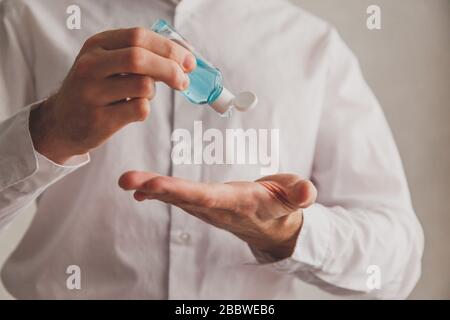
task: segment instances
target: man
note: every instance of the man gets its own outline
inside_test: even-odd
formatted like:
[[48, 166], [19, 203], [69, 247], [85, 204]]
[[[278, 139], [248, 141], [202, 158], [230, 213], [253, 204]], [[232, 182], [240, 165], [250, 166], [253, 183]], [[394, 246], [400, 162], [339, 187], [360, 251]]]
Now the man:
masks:
[[[249, 298], [306, 298], [305, 281], [337, 294], [368, 298], [406, 298], [419, 278], [423, 241], [422, 231], [413, 211], [401, 163], [382, 111], [362, 77], [356, 59], [330, 26], [284, 0], [230, 0], [136, 1], [76, 1], [82, 12], [81, 30], [66, 29], [65, 13], [72, 1], [5, 1], [1, 4], [1, 106], [10, 115], [0, 124], [0, 223], [3, 228], [29, 204], [37, 198], [38, 211], [23, 240], [4, 266], [2, 277], [7, 289], [17, 298], [148, 298], [160, 299]], [[183, 129], [192, 132], [200, 125], [223, 133], [230, 129], [279, 130], [279, 142], [272, 144], [271, 155], [279, 153], [279, 174], [261, 176], [259, 165], [188, 162], [181, 164], [171, 162], [174, 130]], [[194, 56], [184, 48], [148, 30], [157, 17], [170, 21], [199, 51], [222, 70], [227, 87], [233, 91], [249, 89], [257, 93], [260, 105], [249, 113], [236, 114], [230, 119], [219, 118], [210, 108], [194, 106], [170, 89], [183, 90], [189, 86], [187, 74], [196, 68]], [[68, 266], [79, 266], [82, 287], [72, 290], [66, 285]], [[193, 154], [205, 142], [194, 133]], [[377, 270], [377, 280], [369, 279], [371, 270]]]

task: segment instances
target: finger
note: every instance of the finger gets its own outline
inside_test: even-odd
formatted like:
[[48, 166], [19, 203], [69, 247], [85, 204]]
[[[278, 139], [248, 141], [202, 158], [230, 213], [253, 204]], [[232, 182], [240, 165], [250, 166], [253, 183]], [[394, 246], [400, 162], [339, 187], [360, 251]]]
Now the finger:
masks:
[[315, 202], [317, 195], [317, 191], [311, 181], [307, 180], [300, 180], [291, 188], [289, 194], [288, 192], [288, 197], [291, 202], [301, 208], [307, 208]]
[[224, 228], [225, 226], [229, 226], [238, 223], [239, 216], [233, 214], [233, 210], [229, 209], [213, 208], [209, 208], [203, 205], [196, 205], [183, 201], [181, 201], [177, 198], [170, 194], [166, 194], [152, 195], [151, 194], [139, 191], [135, 191], [133, 195], [136, 200], [140, 202], [147, 200], [151, 200], [155, 199], [178, 207], [189, 214], [215, 226]]
[[101, 109], [105, 117], [108, 117], [108, 123], [114, 128], [120, 128], [132, 122], [143, 121], [147, 118], [150, 112], [150, 105], [148, 99], [144, 98], [137, 98], [119, 102], [109, 105], [103, 109]]
[[142, 202], [140, 201], [148, 200], [149, 198], [148, 194], [138, 191], [135, 191], [133, 195], [135, 199], [136, 200]]
[[188, 205], [209, 208], [217, 208], [226, 209], [234, 207], [234, 203], [236, 198], [235, 191], [232, 186], [225, 184], [209, 184], [191, 181], [173, 177], [161, 176], [152, 179], [144, 184], [143, 187], [138, 189], [139, 192], [143, 193], [152, 198], [164, 201], [173, 204], [178, 204], [182, 203]]
[[[311, 181], [298, 179], [297, 177], [294, 181], [282, 181], [283, 176], [279, 175], [277, 176], [269, 177], [266, 179], [256, 181], [266, 189], [266, 191], [289, 211], [292, 211], [301, 208], [305, 208], [311, 205], [315, 200], [317, 192]], [[293, 176], [289, 175], [290, 180], [291, 180]]]
[[120, 75], [109, 77], [101, 81], [95, 90], [96, 100], [102, 105], [106, 105], [130, 98], [147, 98], [149, 101], [153, 98], [156, 92], [155, 81], [151, 78], [147, 76], [137, 75]]
[[131, 48], [120, 49], [112, 51], [107, 51], [102, 54], [102, 58], [97, 67], [100, 74], [105, 77], [114, 75], [125, 74], [136, 74], [148, 76], [158, 81], [162, 81], [171, 87], [177, 90], [185, 90], [189, 84], [189, 78], [179, 65], [172, 60], [165, 58], [147, 50], [137, 47], [129, 47]]
[[143, 28], [130, 28], [128, 29], [123, 29], [107, 31], [98, 34], [94, 36], [87, 41], [87, 46], [99, 46], [106, 50], [113, 50], [131, 47], [139, 47], [151, 51], [156, 54], [176, 62], [186, 72], [193, 71], [196, 65], [196, 60], [192, 53], [182, 46], [150, 30]]
[[151, 172], [129, 171], [121, 175], [119, 179], [118, 183], [120, 187], [126, 190], [134, 190], [143, 187], [144, 184], [148, 181], [155, 177], [159, 176], [158, 174]]
[[[242, 222], [239, 217], [233, 214], [232, 210], [228, 209], [207, 208], [202, 206], [192, 205], [187, 203], [179, 202], [175, 202], [170, 198], [166, 196], [160, 195], [158, 198], [158, 200], [178, 207], [190, 215], [200, 219], [205, 222], [219, 228], [225, 229], [229, 226], [234, 226]], [[134, 194], [134, 198], [140, 202], [151, 199], [156, 199], [156, 197], [152, 196], [147, 193], [136, 191]]]

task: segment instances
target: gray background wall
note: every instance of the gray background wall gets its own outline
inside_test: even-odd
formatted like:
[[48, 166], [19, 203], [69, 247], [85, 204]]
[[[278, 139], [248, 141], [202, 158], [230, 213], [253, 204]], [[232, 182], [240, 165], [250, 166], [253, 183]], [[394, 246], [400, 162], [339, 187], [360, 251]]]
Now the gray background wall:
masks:
[[[415, 208], [425, 230], [426, 244], [422, 278], [410, 298], [441, 298], [450, 299], [450, 219], [448, 199], [450, 191], [450, 99], [450, 0], [292, 0], [293, 2], [333, 23], [359, 58], [366, 78], [382, 104], [401, 152], [411, 190]], [[15, 246], [29, 223], [33, 209], [31, 208], [7, 230], [0, 234], [0, 265]], [[382, 12], [382, 30], [370, 31], [366, 28], [366, 8], [372, 4], [380, 5]], [[313, 295], [317, 298], [333, 298], [333, 297], [313, 288]], [[0, 285], [0, 298], [10, 298], [7, 294]]]

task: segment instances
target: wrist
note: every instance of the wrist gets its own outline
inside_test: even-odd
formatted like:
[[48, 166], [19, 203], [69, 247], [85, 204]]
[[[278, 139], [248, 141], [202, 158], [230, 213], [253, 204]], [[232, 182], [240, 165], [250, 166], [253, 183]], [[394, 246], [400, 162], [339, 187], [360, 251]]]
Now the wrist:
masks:
[[299, 211], [286, 216], [283, 220], [277, 219], [276, 224], [272, 229], [271, 234], [274, 234], [274, 237], [260, 245], [258, 246], [254, 246], [254, 248], [261, 252], [270, 256], [275, 260], [282, 260], [291, 256], [294, 252], [303, 222], [303, 214], [301, 210]]
[[58, 139], [56, 127], [56, 120], [53, 111], [53, 97], [50, 97], [34, 108], [30, 111], [29, 124], [29, 129], [35, 150], [52, 161], [58, 164], [63, 164], [74, 155], [67, 149], [64, 143]]

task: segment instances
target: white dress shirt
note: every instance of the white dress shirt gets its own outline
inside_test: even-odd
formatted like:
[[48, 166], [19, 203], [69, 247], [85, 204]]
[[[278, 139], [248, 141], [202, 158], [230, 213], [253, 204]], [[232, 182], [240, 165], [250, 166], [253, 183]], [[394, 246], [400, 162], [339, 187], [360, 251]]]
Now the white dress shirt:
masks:
[[[28, 231], [3, 268], [2, 277], [6, 288], [17, 298], [142, 298], [157, 299], [276, 298], [301, 299], [310, 297], [305, 282], [340, 295], [367, 298], [404, 298], [410, 293], [420, 276], [423, 241], [422, 230], [413, 210], [400, 158], [379, 104], [364, 80], [357, 61], [333, 27], [284, 0], [184, 0], [176, 6], [173, 1], [5, 0], [0, 6], [0, 111], [4, 116], [0, 123], [0, 227], [4, 228], [28, 205], [37, 199], [37, 212]], [[75, 157], [63, 166], [55, 164], [34, 150], [28, 128], [29, 109], [58, 89], [85, 40], [92, 35], [103, 30], [135, 26], [150, 27], [157, 18], [166, 19], [223, 73], [227, 88], [235, 92], [251, 90], [259, 96], [259, 106], [248, 113], [236, 113], [229, 119], [219, 117], [212, 109], [191, 104], [180, 94], [159, 83], [149, 119], [142, 123], [130, 124], [88, 155]], [[177, 127], [193, 131], [195, 121], [202, 121], [204, 129], [215, 128], [223, 132], [228, 128], [280, 129], [279, 172], [294, 173], [312, 180], [318, 189], [317, 203], [305, 210], [303, 225], [293, 256], [279, 262], [249, 249], [248, 245], [230, 233], [211, 226], [185, 213], [179, 208], [155, 201], [137, 202], [117, 185], [118, 177], [127, 170], [147, 170], [197, 181], [254, 180], [260, 178], [260, 166], [252, 164], [176, 165], [171, 162], [171, 134]], [[81, 7], [81, 30], [66, 29], [67, 7], [75, 3]], [[66, 287], [67, 267], [75, 264], [81, 269], [81, 290], [70, 290]], [[379, 288], [370, 287], [371, 265], [378, 269], [381, 282]]]

